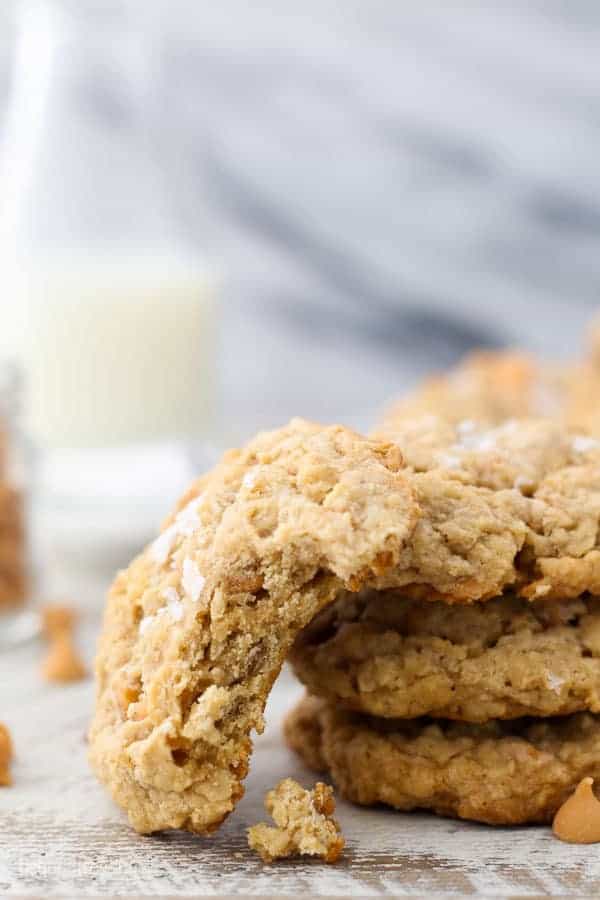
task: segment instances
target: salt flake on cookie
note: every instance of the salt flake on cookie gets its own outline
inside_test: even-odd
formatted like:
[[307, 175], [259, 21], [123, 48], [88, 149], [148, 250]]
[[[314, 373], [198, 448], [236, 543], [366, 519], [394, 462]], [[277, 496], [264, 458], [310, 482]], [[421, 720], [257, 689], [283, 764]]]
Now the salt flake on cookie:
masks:
[[178, 537], [190, 537], [199, 529], [201, 524], [198, 514], [200, 498], [196, 497], [180, 511], [171, 525], [167, 527], [151, 545], [150, 553], [154, 561], [160, 565], [165, 565], [170, 557]]
[[199, 600], [205, 585], [206, 579], [200, 572], [197, 565], [193, 560], [186, 558], [183, 563], [183, 572], [182, 583], [185, 594], [196, 603]]

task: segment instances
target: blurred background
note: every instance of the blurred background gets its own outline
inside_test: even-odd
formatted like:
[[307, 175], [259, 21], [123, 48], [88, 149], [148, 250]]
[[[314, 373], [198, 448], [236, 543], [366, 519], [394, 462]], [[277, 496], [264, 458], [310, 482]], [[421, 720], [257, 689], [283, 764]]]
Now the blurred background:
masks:
[[592, 0], [429, 2], [374, 0], [171, 1], [91, 0], [4, 0], [0, 9], [0, 261], [6, 275], [0, 303], [0, 354], [17, 362], [23, 381], [20, 426], [35, 450], [37, 488], [48, 529], [59, 543], [96, 552], [103, 542], [120, 558], [146, 540], [192, 474], [209, 464], [221, 449], [296, 415], [368, 429], [385, 403], [431, 370], [449, 365], [474, 346], [521, 345], [555, 358], [578, 353], [586, 323], [597, 305], [600, 280], [600, 6]]

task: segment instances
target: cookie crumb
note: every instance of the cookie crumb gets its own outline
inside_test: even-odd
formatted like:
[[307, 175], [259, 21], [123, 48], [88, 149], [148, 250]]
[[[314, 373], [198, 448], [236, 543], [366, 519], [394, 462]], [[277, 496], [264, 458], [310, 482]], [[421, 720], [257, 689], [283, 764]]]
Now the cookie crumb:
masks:
[[337, 862], [345, 843], [338, 823], [333, 816], [335, 805], [332, 787], [317, 781], [313, 790], [306, 790], [290, 777], [281, 781], [276, 788], [268, 792], [265, 801], [265, 807], [275, 822], [275, 827], [260, 823], [248, 829], [248, 843], [250, 848], [259, 854], [264, 862], [270, 863], [277, 859], [300, 855], [318, 856], [328, 863]]
[[0, 723], [0, 786], [10, 786], [13, 782], [10, 770], [10, 766], [13, 756], [13, 745], [9, 730], [6, 726]]
[[590, 776], [582, 779], [573, 794], [564, 802], [555, 815], [553, 822], [553, 831], [556, 837], [565, 842], [579, 844], [588, 844], [600, 842], [600, 802], [594, 793], [593, 788], [594, 781]]
[[42, 630], [50, 645], [42, 667], [42, 674], [47, 681], [54, 683], [65, 683], [77, 681], [86, 677], [87, 672], [75, 646], [73, 635], [77, 614], [71, 607], [64, 605], [52, 604], [45, 606], [42, 610]]
[[44, 635], [49, 641], [66, 632], [70, 632], [74, 627], [77, 617], [75, 610], [69, 606], [61, 604], [48, 604], [41, 608], [42, 630]]

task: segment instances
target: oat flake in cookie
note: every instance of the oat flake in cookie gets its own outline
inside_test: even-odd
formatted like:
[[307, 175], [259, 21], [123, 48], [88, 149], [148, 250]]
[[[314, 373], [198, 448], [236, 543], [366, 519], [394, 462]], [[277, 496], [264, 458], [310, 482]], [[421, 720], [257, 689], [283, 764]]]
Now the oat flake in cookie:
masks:
[[[109, 595], [97, 662], [97, 704], [90, 734], [90, 756], [94, 769], [140, 832], [179, 827], [206, 834], [218, 827], [242, 795], [254, 730], [262, 730], [264, 706], [273, 682], [297, 635], [318, 613], [347, 591], [394, 589], [415, 600], [466, 603], [486, 601], [510, 588], [515, 597], [564, 601], [587, 592], [600, 592], [600, 453], [596, 447], [576, 447], [575, 437], [540, 422], [517, 427], [487, 449], [459, 448], [460, 466], [450, 469], [434, 459], [430, 468], [403, 457], [397, 443], [367, 439], [340, 427], [326, 428], [297, 420], [279, 431], [262, 434], [240, 451], [229, 452], [215, 470], [193, 486], [161, 534], [116, 580]], [[450, 452], [457, 435], [438, 439], [437, 452]], [[514, 486], [521, 473], [529, 479], [526, 491]]]

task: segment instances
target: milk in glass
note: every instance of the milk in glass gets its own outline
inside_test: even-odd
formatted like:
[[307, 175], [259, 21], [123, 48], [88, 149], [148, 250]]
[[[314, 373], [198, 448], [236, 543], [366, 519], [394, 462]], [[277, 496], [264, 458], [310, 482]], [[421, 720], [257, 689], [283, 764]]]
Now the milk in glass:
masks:
[[0, 268], [3, 286], [0, 302], [0, 357], [17, 361], [25, 377], [27, 429], [39, 450], [41, 495], [56, 514], [52, 529], [97, 547], [104, 540], [136, 546], [153, 532], [170, 505], [202, 463], [198, 448], [211, 441], [215, 361], [215, 279], [195, 241], [179, 229], [166, 167], [157, 148], [151, 115], [161, 40], [145, 4], [116, 0], [26, 0], [21, 3], [13, 85], [0, 173]]

